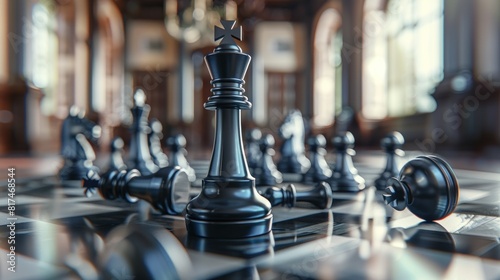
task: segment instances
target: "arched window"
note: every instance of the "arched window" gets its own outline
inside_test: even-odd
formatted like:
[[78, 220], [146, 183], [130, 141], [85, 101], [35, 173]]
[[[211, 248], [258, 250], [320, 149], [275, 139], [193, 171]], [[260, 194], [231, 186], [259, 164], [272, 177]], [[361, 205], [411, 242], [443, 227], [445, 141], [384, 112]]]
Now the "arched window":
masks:
[[333, 8], [327, 8], [320, 14], [318, 18], [314, 35], [314, 65], [313, 88], [313, 124], [317, 127], [325, 127], [333, 124], [336, 113], [340, 111], [341, 103], [341, 61], [342, 35], [340, 31], [341, 23], [341, 15]]

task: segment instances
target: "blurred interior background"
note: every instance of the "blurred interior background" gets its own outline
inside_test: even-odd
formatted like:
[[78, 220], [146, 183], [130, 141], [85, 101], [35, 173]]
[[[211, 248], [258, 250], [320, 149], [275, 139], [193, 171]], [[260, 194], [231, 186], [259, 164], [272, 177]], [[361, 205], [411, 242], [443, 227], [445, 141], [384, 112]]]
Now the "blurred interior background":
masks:
[[253, 109], [243, 113], [243, 130], [256, 127], [274, 135], [279, 144], [278, 127], [291, 109], [301, 110], [310, 134], [322, 133], [331, 140], [340, 113], [349, 108], [355, 113], [348, 129], [354, 133], [358, 149], [378, 149], [380, 140], [388, 132], [398, 130], [406, 137], [406, 148], [430, 153], [459, 151], [482, 156], [500, 155], [500, 2], [495, 0], [269, 0], [28, 0], [0, 0], [0, 85], [0, 156], [59, 154], [61, 124], [73, 105], [85, 111], [87, 117], [102, 126], [102, 135], [95, 153], [106, 154], [112, 137], [121, 136], [127, 144], [130, 138], [131, 108], [135, 89], [142, 88], [151, 107], [150, 118], [157, 118], [164, 126], [163, 134], [183, 133], [187, 139], [190, 156], [208, 159], [212, 148], [214, 113], [202, 108], [210, 93], [210, 77], [202, 57], [214, 50], [213, 25], [220, 25], [220, 19], [235, 19], [244, 29], [242, 49], [253, 57], [246, 79], [246, 94], [253, 104]]

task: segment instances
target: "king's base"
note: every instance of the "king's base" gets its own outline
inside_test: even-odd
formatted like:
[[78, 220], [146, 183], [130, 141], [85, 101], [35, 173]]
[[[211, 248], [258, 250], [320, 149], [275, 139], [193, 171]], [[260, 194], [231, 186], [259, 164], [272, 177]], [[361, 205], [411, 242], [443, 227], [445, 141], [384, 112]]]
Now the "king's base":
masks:
[[271, 231], [272, 225], [272, 213], [262, 218], [239, 221], [213, 221], [190, 219], [189, 215], [186, 215], [185, 221], [187, 230], [190, 234], [202, 237], [213, 238], [226, 238], [230, 239], [251, 237], [265, 234]]

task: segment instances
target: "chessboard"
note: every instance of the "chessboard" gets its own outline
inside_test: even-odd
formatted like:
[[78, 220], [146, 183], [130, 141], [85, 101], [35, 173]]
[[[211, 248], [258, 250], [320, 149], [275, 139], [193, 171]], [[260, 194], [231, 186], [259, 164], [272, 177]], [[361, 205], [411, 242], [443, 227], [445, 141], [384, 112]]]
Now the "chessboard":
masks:
[[[460, 185], [460, 199], [454, 213], [442, 220], [425, 222], [406, 210], [400, 212], [386, 206], [381, 199], [381, 193], [370, 187], [358, 193], [334, 193], [333, 207], [323, 211], [306, 206], [290, 208], [274, 207], [272, 233], [262, 236], [238, 239], [214, 239], [193, 237], [187, 234], [183, 215], [173, 216], [157, 214], [143, 201], [133, 204], [118, 200], [106, 201], [98, 196], [86, 197], [78, 184], [71, 186], [64, 184], [55, 176], [26, 177], [19, 171], [16, 175], [15, 197], [9, 201], [7, 179], [2, 180], [0, 191], [0, 279], [97, 279], [100, 257], [109, 247], [110, 238], [118, 228], [135, 227], [145, 232], [154, 227], [158, 238], [175, 236], [181, 247], [174, 251], [172, 246], [145, 246], [136, 251], [122, 247], [120, 259], [141, 260], [158, 272], [179, 269], [183, 279], [457, 279], [500, 279], [500, 176], [494, 173], [455, 169]], [[371, 184], [383, 167], [383, 156], [372, 160], [360, 156], [355, 165], [361, 175]], [[192, 196], [201, 190], [199, 179], [207, 175], [208, 161], [192, 161], [198, 180], [193, 183]], [[113, 268], [109, 279], [145, 279], [140, 275], [135, 275], [124, 265]], [[159, 254], [177, 262], [161, 263]], [[15, 273], [8, 269], [13, 259], [15, 264]], [[307, 187], [299, 183], [294, 183], [298, 190]], [[141, 245], [143, 239], [131, 240]], [[166, 279], [159, 275], [156, 279]]]

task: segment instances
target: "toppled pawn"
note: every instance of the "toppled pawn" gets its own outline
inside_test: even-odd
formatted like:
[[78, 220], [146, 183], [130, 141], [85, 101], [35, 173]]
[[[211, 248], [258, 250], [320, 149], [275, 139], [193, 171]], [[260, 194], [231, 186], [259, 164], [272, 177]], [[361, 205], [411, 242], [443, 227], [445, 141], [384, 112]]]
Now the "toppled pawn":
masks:
[[150, 175], [156, 172], [159, 168], [153, 161], [150, 154], [148, 140], [148, 134], [150, 130], [148, 123], [148, 117], [150, 110], [150, 106], [145, 103], [146, 96], [143, 90], [138, 89], [134, 95], [135, 106], [131, 109], [133, 116], [133, 123], [131, 129], [132, 134], [131, 139], [129, 153], [129, 160], [126, 165], [130, 168], [138, 169], [143, 175]]
[[147, 201], [157, 210], [164, 214], [176, 215], [182, 213], [189, 200], [190, 183], [184, 170], [179, 167], [166, 167], [161, 169], [153, 176], [142, 176], [138, 170], [134, 169], [127, 171], [125, 170], [108, 172], [101, 177], [95, 172], [89, 172], [83, 182], [86, 196], [90, 196], [98, 191], [103, 198], [107, 200], [114, 200], [120, 198], [130, 203], [135, 203], [139, 199]]
[[319, 134], [320, 135], [313, 136], [308, 139], [308, 143], [309, 147], [310, 155], [311, 166], [307, 172], [303, 176], [303, 183], [315, 183], [328, 180], [332, 175], [332, 171], [328, 165], [325, 156], [327, 152], [325, 148], [326, 146], [326, 139], [323, 135]]
[[404, 138], [401, 133], [397, 132], [392, 132], [381, 140], [381, 146], [386, 154], [386, 165], [383, 171], [375, 181], [375, 187], [379, 190], [383, 190], [387, 187], [387, 182], [390, 178], [398, 176], [399, 171], [396, 160], [396, 156], [404, 156], [404, 151], [401, 150], [401, 148], [404, 143]]
[[252, 173], [259, 164], [261, 155], [259, 144], [260, 141], [262, 137], [262, 133], [260, 129], [256, 128], [247, 131], [245, 137], [246, 146], [245, 148], [247, 160], [247, 163], [249, 168]]
[[61, 130], [61, 154], [64, 160], [64, 166], [59, 170], [59, 175], [62, 180], [80, 180], [90, 171], [98, 172], [98, 167], [94, 166], [93, 162], [96, 158], [95, 152], [89, 141], [96, 143], [101, 134], [101, 127], [93, 122], [84, 117], [84, 112], [73, 106], [70, 110], [69, 114], [63, 122]]
[[110, 160], [109, 167], [108, 171], [119, 170], [123, 170], [127, 169], [127, 167], [124, 162], [123, 157], [124, 140], [120, 137], [115, 137], [112, 141], [110, 147]]
[[353, 167], [352, 156], [356, 155], [353, 149], [355, 141], [351, 132], [345, 132], [345, 133], [338, 135], [333, 138], [333, 144], [336, 151], [336, 161], [332, 176], [328, 179], [333, 191], [352, 192], [362, 191], [365, 187], [365, 180], [358, 174], [357, 169]]
[[316, 184], [313, 188], [306, 191], [297, 191], [294, 185], [290, 184], [285, 187], [272, 187], [267, 189], [262, 195], [270, 201], [272, 206], [286, 206], [291, 208], [295, 206], [297, 202], [305, 202], [309, 203], [313, 205], [319, 209], [327, 209], [332, 207], [333, 197], [331, 188], [328, 183], [323, 182]]
[[259, 147], [261, 155], [257, 166], [254, 171], [255, 181], [256, 186], [273, 186], [282, 182], [283, 180], [282, 174], [277, 169], [273, 161], [272, 157], [275, 153], [274, 148], [275, 140], [273, 136], [269, 134], [267, 134], [260, 140]]
[[401, 170], [398, 177], [389, 179], [383, 197], [386, 203], [396, 210], [401, 211], [407, 207], [414, 214], [420, 218], [429, 221], [442, 219], [451, 214], [456, 207], [459, 199], [459, 184], [455, 175], [452, 169], [447, 162], [440, 158], [435, 156], [419, 156], [405, 164]]
[[150, 130], [148, 135], [150, 154], [153, 161], [158, 167], [162, 168], [168, 166], [169, 164], [167, 155], [163, 152], [161, 144], [161, 140], [163, 137], [163, 132], [162, 134], [163, 127], [160, 121], [156, 119], [152, 119], [149, 124]]
[[184, 169], [187, 175], [190, 182], [194, 182], [196, 180], [196, 176], [195, 171], [190, 165], [186, 158], [187, 152], [185, 148], [186, 144], [186, 138], [181, 134], [177, 134], [167, 139], [167, 145], [171, 151], [170, 166], [179, 166]]

